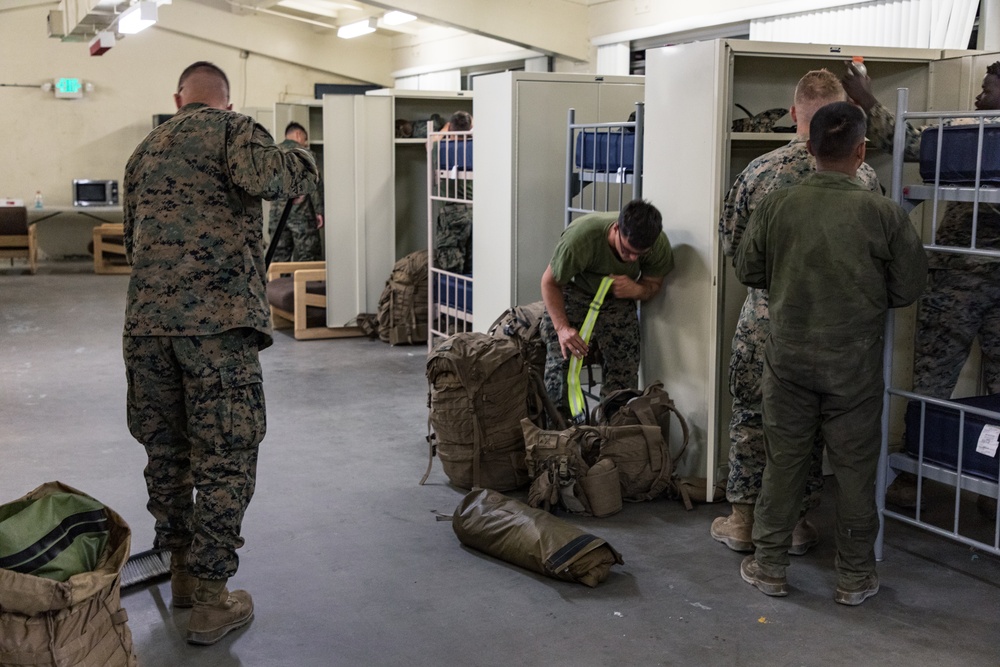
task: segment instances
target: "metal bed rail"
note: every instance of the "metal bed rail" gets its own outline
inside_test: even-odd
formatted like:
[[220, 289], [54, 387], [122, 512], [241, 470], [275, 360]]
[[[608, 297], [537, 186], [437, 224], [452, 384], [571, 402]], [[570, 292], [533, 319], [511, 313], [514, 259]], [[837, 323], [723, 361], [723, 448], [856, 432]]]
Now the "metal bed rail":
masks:
[[[961, 497], [964, 490], [994, 499], [998, 498], [998, 481], [963, 469], [963, 458], [966, 446], [967, 414], [1000, 422], [1000, 412], [973, 407], [953, 400], [944, 400], [893, 387], [893, 344], [895, 332], [895, 313], [890, 309], [886, 325], [883, 377], [886, 389], [883, 397], [882, 440], [875, 494], [881, 523], [875, 546], [876, 559], [883, 559], [885, 521], [887, 517], [995, 555], [1000, 555], [1000, 516], [994, 519], [992, 542], [988, 542], [969, 535], [961, 525]], [[1000, 250], [976, 247], [979, 219], [979, 205], [1000, 202], [1000, 189], [983, 184], [981, 179], [985, 127], [990, 119], [1000, 119], [1000, 112], [908, 112], [908, 90], [898, 89], [893, 145], [892, 198], [909, 211], [924, 202], [932, 202], [932, 242], [924, 245], [927, 251], [1000, 258]], [[974, 187], [941, 184], [943, 128], [954, 119], [972, 119], [979, 128]], [[906, 148], [907, 122], [911, 120], [928, 120], [937, 122], [937, 140], [934, 182], [903, 186], [902, 182]], [[958, 426], [955, 444], [956, 464], [952, 466], [926, 460], [925, 445], [932, 435], [926, 432], [928, 405], [957, 413]], [[971, 238], [969, 247], [940, 246], [936, 243], [939, 202], [972, 203]], [[890, 452], [890, 413], [893, 397], [919, 405], [918, 453]], [[926, 479], [954, 488], [954, 504], [950, 527], [931, 523], [922, 515]], [[885, 509], [886, 488], [898, 472], [910, 472], [917, 478], [916, 503], [913, 515]], [[995, 473], [1000, 478], [1000, 459]], [[949, 440], [935, 440], [947, 444]]]
[[[576, 123], [576, 109], [568, 109], [566, 173], [566, 204], [564, 226], [568, 226], [574, 215], [600, 211], [620, 210], [629, 200], [642, 198], [642, 180], [644, 104], [639, 101], [636, 105], [635, 121], [596, 123]], [[627, 153], [625, 139], [629, 134], [634, 137], [633, 151]], [[586, 184], [591, 184], [588, 197], [585, 191]], [[579, 205], [574, 206], [574, 198], [580, 197]]]
[[427, 141], [428, 243], [428, 352], [442, 340], [456, 333], [472, 331], [472, 303], [473, 277], [438, 268], [434, 260], [436, 213], [444, 205], [473, 206], [473, 180], [474, 168], [472, 135], [471, 131], [429, 132]]

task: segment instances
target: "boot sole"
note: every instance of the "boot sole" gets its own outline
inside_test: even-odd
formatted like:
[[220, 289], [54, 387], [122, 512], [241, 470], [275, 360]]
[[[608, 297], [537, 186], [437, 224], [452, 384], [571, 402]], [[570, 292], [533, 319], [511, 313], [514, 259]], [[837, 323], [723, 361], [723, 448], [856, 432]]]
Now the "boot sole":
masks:
[[849, 606], [856, 606], [861, 604], [867, 599], [877, 594], [879, 590], [879, 584], [873, 587], [862, 591], [852, 592], [837, 590], [835, 597], [835, 602]]
[[252, 611], [249, 616], [233, 623], [211, 631], [201, 632], [188, 631], [186, 642], [195, 645], [211, 645], [217, 642], [230, 632], [238, 629], [248, 624], [253, 620], [254, 615]]
[[712, 532], [712, 538], [728, 547], [730, 549], [737, 552], [746, 553], [755, 551], [752, 543], [734, 539], [730, 537], [717, 535]]
[[792, 544], [788, 552], [790, 555], [797, 556], [803, 556], [813, 547], [817, 545], [819, 540], [815, 540], [799, 544]]
[[759, 590], [766, 595], [774, 597], [783, 597], [788, 595], [788, 590], [787, 583], [781, 584], [769, 584], [746, 574], [741, 563], [740, 571], [741, 577], [745, 582], [754, 586]]

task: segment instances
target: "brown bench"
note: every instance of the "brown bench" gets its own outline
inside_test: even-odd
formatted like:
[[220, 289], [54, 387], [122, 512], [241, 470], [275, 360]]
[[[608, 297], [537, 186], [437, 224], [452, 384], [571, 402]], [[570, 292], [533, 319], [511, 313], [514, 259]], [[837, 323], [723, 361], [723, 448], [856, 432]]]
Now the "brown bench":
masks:
[[13, 207], [0, 207], [0, 258], [23, 258], [27, 260], [30, 273], [35, 274], [37, 267], [37, 254], [36, 231], [34, 225], [28, 225], [27, 218], [27, 209], [23, 206], [15, 206]]

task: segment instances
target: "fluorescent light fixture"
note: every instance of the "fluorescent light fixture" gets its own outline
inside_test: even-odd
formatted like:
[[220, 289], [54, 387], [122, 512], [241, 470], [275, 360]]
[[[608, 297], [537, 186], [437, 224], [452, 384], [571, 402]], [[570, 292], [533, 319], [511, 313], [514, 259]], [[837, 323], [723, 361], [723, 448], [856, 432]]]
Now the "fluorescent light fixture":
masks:
[[400, 11], [394, 10], [386, 13], [382, 18], [382, 22], [384, 25], [391, 26], [403, 24], [411, 21], [416, 20], [417, 16]]
[[157, 7], [156, 2], [149, 0], [144, 0], [132, 5], [119, 15], [117, 27], [119, 33], [126, 34], [135, 34], [147, 28], [155, 23], [157, 19]]
[[371, 33], [375, 31], [376, 27], [376, 20], [371, 18], [342, 26], [337, 29], [337, 36], [341, 38], [348, 39]]

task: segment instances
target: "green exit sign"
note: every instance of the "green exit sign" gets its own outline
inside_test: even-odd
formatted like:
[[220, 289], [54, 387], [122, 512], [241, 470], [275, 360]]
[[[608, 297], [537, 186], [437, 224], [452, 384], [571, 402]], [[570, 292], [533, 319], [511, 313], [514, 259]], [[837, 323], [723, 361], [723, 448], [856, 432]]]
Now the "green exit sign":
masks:
[[55, 81], [54, 89], [56, 98], [81, 98], [83, 94], [83, 86], [80, 78], [60, 78]]

